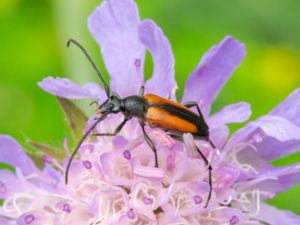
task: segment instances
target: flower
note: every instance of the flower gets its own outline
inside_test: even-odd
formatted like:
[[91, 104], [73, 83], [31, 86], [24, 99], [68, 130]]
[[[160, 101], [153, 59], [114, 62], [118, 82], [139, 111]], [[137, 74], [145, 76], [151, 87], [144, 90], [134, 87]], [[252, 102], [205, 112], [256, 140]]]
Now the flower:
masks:
[[[159, 168], [154, 167], [154, 157], [145, 140], [136, 120], [131, 120], [116, 137], [87, 138], [80, 148], [78, 159], [74, 160], [70, 172], [70, 182], [66, 186], [64, 182], [64, 171], [70, 154], [66, 144], [65, 149], [67, 156], [61, 164], [55, 157], [43, 156], [44, 168], [38, 168], [15, 140], [7, 135], [0, 135], [0, 161], [15, 166], [15, 172], [0, 169], [0, 197], [4, 202], [0, 209], [0, 224], [90, 224], [231, 224], [282, 224], [295, 225], [300, 223], [300, 218], [290, 212], [279, 210], [262, 201], [273, 197], [278, 193], [286, 190], [300, 181], [300, 164], [283, 167], [273, 167], [269, 161], [290, 154], [300, 149], [300, 121], [298, 115], [300, 111], [300, 89], [297, 90], [267, 115], [249, 123], [229, 137], [228, 123], [237, 123], [246, 121], [252, 112], [248, 103], [237, 103], [225, 107], [215, 114], [210, 115], [210, 108], [218, 93], [245, 56], [245, 46], [231, 36], [227, 36], [203, 56], [200, 62], [187, 81], [182, 102], [197, 101], [210, 128], [210, 138], [216, 146], [215, 150], [205, 141], [195, 141], [190, 134], [183, 135], [184, 143], [177, 142], [161, 130], [147, 127], [146, 131], [152, 139], [158, 150]], [[101, 47], [104, 62], [111, 77], [111, 88], [123, 97], [137, 94], [140, 87], [144, 82], [143, 69], [146, 49], [151, 53], [154, 63], [153, 77], [145, 83], [146, 92], [150, 92], [176, 100], [175, 93], [177, 87], [174, 77], [174, 60], [170, 44], [161, 29], [151, 20], [140, 20], [135, 2], [131, 0], [111, 0], [102, 3], [89, 18], [89, 29]], [[68, 98], [97, 98], [102, 103], [105, 99], [105, 94], [101, 87], [93, 83], [80, 86], [67, 79], [48, 77], [38, 84], [42, 89], [57, 96]], [[209, 190], [207, 167], [194, 148], [195, 144], [202, 150], [212, 165], [213, 194], [206, 208], [205, 204]], [[110, 116], [95, 128], [96, 132], [112, 131], [120, 122], [123, 115], [116, 114]], [[90, 117], [87, 127], [93, 122], [95, 117]]]

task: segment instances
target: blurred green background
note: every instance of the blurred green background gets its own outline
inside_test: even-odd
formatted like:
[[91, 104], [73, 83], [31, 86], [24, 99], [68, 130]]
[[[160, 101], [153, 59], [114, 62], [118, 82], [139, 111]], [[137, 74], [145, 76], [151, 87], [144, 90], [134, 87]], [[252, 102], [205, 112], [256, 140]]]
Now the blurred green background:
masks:
[[[246, 101], [252, 103], [253, 113], [252, 119], [266, 113], [288, 95], [291, 91], [300, 86], [300, 0], [234, 0], [228, 1], [212, 0], [208, 1], [200, 0], [155, 0], [147, 1], [137, 0], [142, 18], [152, 18], [160, 25], [171, 42], [176, 61], [176, 78], [180, 86], [179, 95], [181, 95], [186, 78], [196, 65], [202, 55], [208, 48], [217, 43], [226, 35], [230, 34], [245, 43], [247, 47], [247, 57], [222, 92], [214, 106], [216, 110], [228, 104], [240, 101]], [[81, 84], [91, 81], [97, 81], [97, 77], [79, 51], [75, 48], [67, 49], [65, 45], [68, 38], [72, 37], [78, 40], [86, 46], [108, 78], [99, 53], [99, 48], [92, 38], [87, 29], [86, 22], [88, 16], [100, 2], [99, 0], [79, 0], [75, 1], [67, 0], [1, 0], [0, 9], [0, 132], [14, 136], [20, 142], [25, 145], [24, 139], [28, 138], [58, 146], [69, 133], [64, 121], [62, 113], [55, 98], [39, 89], [36, 83], [47, 76], [65, 76], [72, 79]], [[300, 214], [300, 208], [295, 200], [300, 198], [300, 185], [276, 197], [270, 202], [283, 209], [289, 209]], [[300, 155], [296, 154], [286, 159], [278, 160], [275, 164], [280, 165], [300, 161]], [[151, 75], [151, 60], [148, 56], [146, 73]], [[88, 101], [77, 101], [84, 108], [88, 108]], [[239, 126], [232, 126], [233, 130]]]

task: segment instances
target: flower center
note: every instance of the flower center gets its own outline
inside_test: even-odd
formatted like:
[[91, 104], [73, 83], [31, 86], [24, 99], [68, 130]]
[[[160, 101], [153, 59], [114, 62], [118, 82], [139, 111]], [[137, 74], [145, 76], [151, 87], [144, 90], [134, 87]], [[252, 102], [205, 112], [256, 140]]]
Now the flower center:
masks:
[[30, 214], [26, 216], [25, 219], [24, 218], [26, 224], [31, 224], [35, 219], [34, 215]]
[[203, 200], [201, 196], [197, 195], [196, 194], [193, 198], [196, 205], [197, 203], [197, 205], [202, 203], [202, 199]]
[[131, 155], [130, 151], [126, 150], [123, 152], [123, 154], [124, 158], [128, 160], [131, 159]]
[[232, 216], [230, 220], [230, 225], [234, 225], [240, 222], [239, 218], [236, 216]]
[[91, 169], [92, 167], [92, 163], [90, 161], [86, 160], [82, 162], [84, 163], [83, 164], [86, 169]]

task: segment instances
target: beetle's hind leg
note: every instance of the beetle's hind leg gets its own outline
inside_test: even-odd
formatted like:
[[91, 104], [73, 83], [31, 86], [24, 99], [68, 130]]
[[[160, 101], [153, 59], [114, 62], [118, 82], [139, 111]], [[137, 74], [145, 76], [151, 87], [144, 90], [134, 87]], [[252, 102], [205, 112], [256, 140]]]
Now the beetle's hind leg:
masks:
[[[208, 170], [208, 179], [209, 187], [209, 191], [207, 199], [205, 206], [205, 208], [207, 207], [209, 202], [211, 198], [212, 192], [212, 167], [210, 163], [206, 157], [196, 145], [196, 143], [194, 146], [204, 162]], [[170, 133], [169, 134], [170, 136], [175, 139], [182, 142], [183, 141], [183, 137], [182, 136]]]
[[195, 147], [197, 151], [198, 152], [205, 163], [207, 167], [208, 171], [208, 177], [209, 187], [209, 191], [207, 199], [205, 206], [205, 208], [207, 207], [209, 202], [211, 198], [212, 192], [212, 167], [209, 161], [208, 160], [198, 147], [195, 144]]
[[197, 110], [200, 117], [204, 120], [204, 118], [201, 112], [199, 105], [198, 106], [197, 102], [193, 101], [188, 101], [190, 102], [187, 102], [183, 105], [186, 106], [188, 108], [196, 107]]
[[[188, 108], [196, 107], [198, 113], [200, 117], [203, 121], [205, 121], [200, 109], [199, 104], [198, 106], [197, 102], [193, 101], [189, 101], [191, 102], [187, 102], [183, 105], [186, 106]], [[213, 148], [217, 148], [216, 147], [213, 143], [209, 138], [208, 136], [207, 139], [207, 140]]]
[[154, 153], [155, 159], [155, 167], [158, 167], [158, 160], [157, 151], [155, 146], [153, 142], [150, 138], [148, 134], [147, 134], [145, 130], [145, 126], [141, 121], [140, 123], [143, 133], [144, 137], [148, 145]]

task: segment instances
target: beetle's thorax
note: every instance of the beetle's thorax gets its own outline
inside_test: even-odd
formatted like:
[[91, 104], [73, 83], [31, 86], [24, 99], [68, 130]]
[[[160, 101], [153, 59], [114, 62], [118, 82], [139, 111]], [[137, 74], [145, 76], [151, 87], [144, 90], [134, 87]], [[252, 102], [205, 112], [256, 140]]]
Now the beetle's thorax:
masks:
[[120, 108], [121, 112], [123, 112], [125, 116], [130, 118], [131, 117], [144, 118], [145, 115], [149, 107], [149, 104], [147, 100], [142, 97], [137, 95], [132, 95], [134, 96], [129, 96], [125, 98], [120, 100]]

